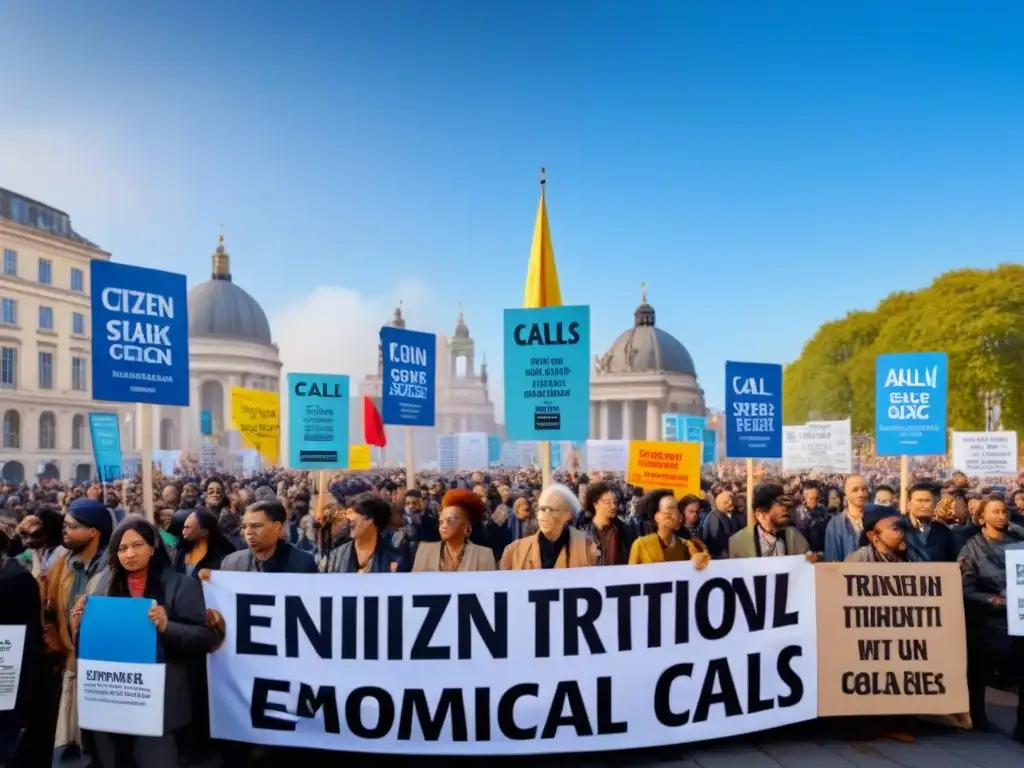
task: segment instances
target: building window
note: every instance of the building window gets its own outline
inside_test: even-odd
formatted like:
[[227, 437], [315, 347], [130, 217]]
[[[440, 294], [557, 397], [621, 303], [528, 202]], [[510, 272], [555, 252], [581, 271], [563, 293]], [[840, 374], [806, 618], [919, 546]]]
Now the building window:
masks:
[[38, 282], [45, 285], [52, 285], [52, 261], [44, 259], [39, 259], [38, 266]]
[[53, 311], [52, 307], [44, 306], [39, 306], [39, 316], [38, 321], [40, 330], [53, 331]]
[[54, 357], [53, 353], [49, 352], [40, 352], [38, 356], [38, 388], [46, 390], [53, 389]]
[[72, 334], [78, 336], [85, 336], [84, 325], [84, 321], [85, 319], [83, 314], [75, 312], [72, 316], [73, 322]]
[[76, 391], [86, 391], [87, 387], [87, 362], [85, 357], [75, 356], [72, 359], [72, 388]]
[[17, 276], [17, 252], [12, 249], [4, 249], [3, 273], [4, 275], [13, 277]]
[[7, 411], [4, 415], [3, 420], [3, 438], [2, 443], [4, 448], [20, 448], [20, 415], [18, 411], [12, 409]]
[[84, 274], [82, 270], [77, 268], [71, 268], [71, 290], [75, 292], [84, 293]]
[[12, 347], [0, 347], [0, 388], [15, 388], [17, 385], [17, 349]]
[[0, 301], [0, 324], [9, 325], [17, 325], [17, 301], [9, 298], [2, 298]]
[[53, 412], [47, 411], [40, 414], [39, 427], [39, 448], [42, 450], [55, 450], [56, 446], [56, 420]]
[[85, 442], [85, 419], [80, 413], [73, 416], [72, 427], [72, 450], [83, 450]]

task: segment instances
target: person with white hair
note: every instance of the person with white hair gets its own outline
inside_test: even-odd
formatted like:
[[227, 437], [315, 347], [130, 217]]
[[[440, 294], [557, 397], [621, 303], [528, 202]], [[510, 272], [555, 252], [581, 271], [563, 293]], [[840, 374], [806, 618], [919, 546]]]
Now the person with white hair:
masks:
[[554, 484], [544, 489], [540, 496], [537, 509], [538, 533], [514, 541], [506, 547], [501, 558], [500, 566], [501, 570], [522, 570], [596, 566], [598, 560], [598, 545], [582, 532], [569, 525], [580, 511], [580, 503], [576, 495], [565, 485]]

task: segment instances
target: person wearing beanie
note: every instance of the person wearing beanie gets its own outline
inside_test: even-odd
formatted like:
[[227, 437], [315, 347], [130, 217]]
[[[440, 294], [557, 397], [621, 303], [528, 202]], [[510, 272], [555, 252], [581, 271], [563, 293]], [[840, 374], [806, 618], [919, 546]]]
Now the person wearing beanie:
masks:
[[898, 509], [879, 505], [868, 505], [864, 510], [862, 518], [863, 526], [859, 541], [859, 548], [845, 558], [845, 562], [884, 562], [888, 563], [909, 562], [906, 537], [906, 523]]
[[44, 621], [44, 635], [52, 666], [62, 674], [62, 683], [58, 686], [59, 706], [53, 700], [52, 721], [56, 730], [55, 747], [67, 747], [65, 754], [73, 754], [80, 749], [75, 687], [76, 675], [75, 648], [71, 627], [72, 614], [95, 588], [106, 562], [106, 549], [112, 530], [112, 519], [109, 511], [101, 501], [80, 497], [70, 504], [64, 522], [63, 544], [67, 552], [58, 558], [51, 567], [42, 588]]

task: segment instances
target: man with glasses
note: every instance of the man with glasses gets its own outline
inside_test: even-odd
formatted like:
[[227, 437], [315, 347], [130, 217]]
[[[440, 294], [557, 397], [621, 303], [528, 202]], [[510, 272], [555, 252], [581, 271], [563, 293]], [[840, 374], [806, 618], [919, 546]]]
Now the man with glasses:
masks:
[[521, 570], [595, 566], [598, 562], [598, 546], [586, 534], [568, 525], [581, 508], [575, 494], [565, 485], [553, 484], [541, 493], [537, 509], [538, 533], [514, 541], [505, 548], [500, 564], [501, 570]]
[[279, 501], [259, 501], [249, 506], [243, 515], [240, 531], [248, 548], [230, 554], [222, 560], [221, 571], [231, 571], [282, 573], [318, 573], [318, 568], [313, 556], [294, 547], [284, 536], [287, 515], [284, 507]]

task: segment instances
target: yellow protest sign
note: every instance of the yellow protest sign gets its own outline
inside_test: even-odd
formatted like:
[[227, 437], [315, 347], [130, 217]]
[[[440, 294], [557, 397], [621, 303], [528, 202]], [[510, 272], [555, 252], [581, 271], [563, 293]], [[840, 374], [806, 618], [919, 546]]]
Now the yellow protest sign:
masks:
[[278, 393], [235, 387], [231, 387], [231, 416], [234, 427], [239, 431], [244, 441], [261, 455], [270, 465], [277, 465], [279, 456], [280, 424], [280, 399]]
[[662, 488], [671, 489], [677, 497], [689, 494], [700, 495], [700, 470], [702, 447], [701, 443], [654, 441], [630, 441], [628, 462], [627, 483], [640, 487], [646, 492]]
[[358, 471], [361, 470], [370, 470], [372, 467], [372, 458], [370, 445], [364, 444], [355, 444], [349, 446], [349, 469]]

